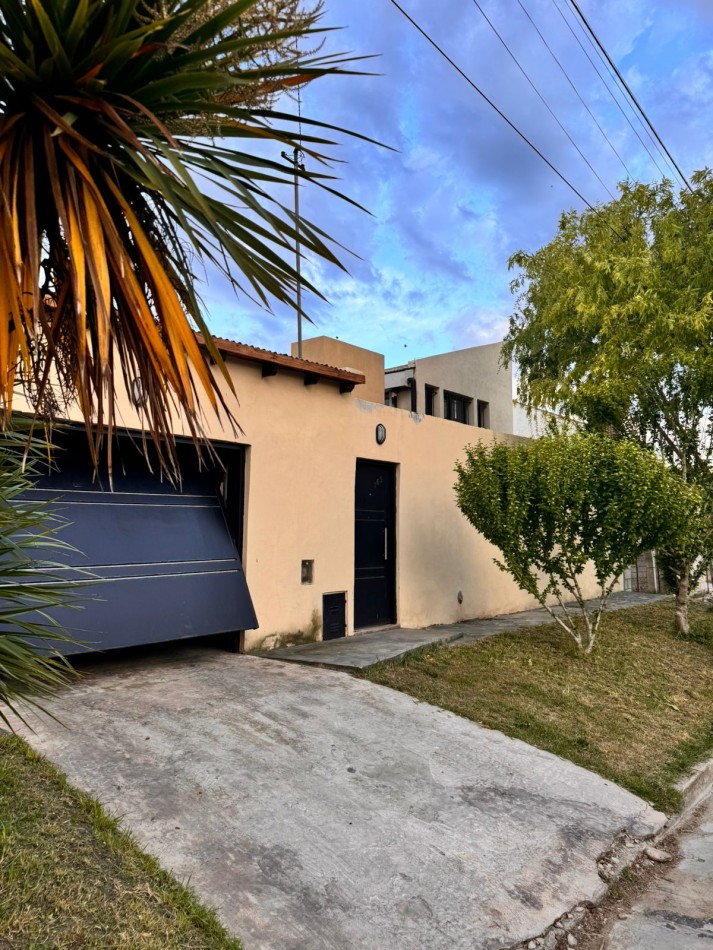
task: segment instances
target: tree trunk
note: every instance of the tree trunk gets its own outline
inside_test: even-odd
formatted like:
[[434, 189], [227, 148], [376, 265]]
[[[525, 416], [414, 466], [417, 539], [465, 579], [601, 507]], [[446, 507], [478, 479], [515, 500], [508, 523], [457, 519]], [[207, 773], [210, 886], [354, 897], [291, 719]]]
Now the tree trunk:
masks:
[[689, 573], [687, 566], [681, 572], [677, 580], [675, 598], [675, 616], [676, 628], [679, 633], [683, 635], [688, 635], [690, 631], [688, 614], [689, 594], [690, 583], [689, 582]]

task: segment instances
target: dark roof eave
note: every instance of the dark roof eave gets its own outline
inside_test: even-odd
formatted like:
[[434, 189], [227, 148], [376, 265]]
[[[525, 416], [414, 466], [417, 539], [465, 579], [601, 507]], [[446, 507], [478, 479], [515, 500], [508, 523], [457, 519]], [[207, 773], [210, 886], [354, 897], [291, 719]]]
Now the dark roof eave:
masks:
[[220, 338], [214, 338], [214, 343], [222, 355], [232, 357], [259, 364], [264, 368], [268, 367], [272, 371], [263, 375], [274, 375], [278, 369], [301, 374], [311, 383], [317, 379], [338, 383], [342, 392], [350, 392], [355, 386], [366, 383], [364, 374], [278, 353]]

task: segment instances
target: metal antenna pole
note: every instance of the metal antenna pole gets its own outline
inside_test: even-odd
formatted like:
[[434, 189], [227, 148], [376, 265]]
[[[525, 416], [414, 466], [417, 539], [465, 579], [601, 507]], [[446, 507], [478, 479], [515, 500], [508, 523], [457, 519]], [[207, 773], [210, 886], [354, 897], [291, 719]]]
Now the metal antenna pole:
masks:
[[304, 168], [299, 161], [301, 153], [297, 147], [295, 147], [293, 156], [294, 166], [294, 186], [295, 206], [296, 228], [296, 261], [297, 283], [297, 330], [298, 358], [302, 358], [302, 300], [301, 267], [300, 228], [299, 185], [298, 176], [299, 170]]
[[[302, 358], [302, 294], [301, 271], [300, 211], [299, 200], [299, 180], [300, 172], [305, 172], [305, 167], [301, 159], [304, 153], [296, 144], [291, 158], [285, 151], [281, 153], [284, 159], [293, 163], [294, 177], [295, 232], [296, 230], [295, 245], [297, 286], [296, 288], [297, 328], [297, 352], [298, 358]], [[301, 92], [298, 84], [297, 89], [297, 105], [299, 142], [302, 142]]]
[[297, 320], [297, 356], [302, 359], [302, 300], [300, 222], [299, 187], [299, 174], [305, 170], [304, 164], [300, 160], [303, 152], [296, 146], [293, 151], [292, 157], [285, 151], [281, 152], [282, 157], [293, 164], [294, 174], [294, 195], [296, 236], [295, 241], [295, 268], [297, 276], [296, 298]]

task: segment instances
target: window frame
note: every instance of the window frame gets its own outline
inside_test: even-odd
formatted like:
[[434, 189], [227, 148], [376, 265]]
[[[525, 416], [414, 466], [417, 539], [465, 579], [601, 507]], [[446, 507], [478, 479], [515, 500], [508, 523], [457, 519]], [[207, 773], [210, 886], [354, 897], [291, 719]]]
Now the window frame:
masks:
[[[467, 396], [449, 391], [444, 390], [443, 395], [443, 418], [463, 424], [469, 425], [471, 416], [473, 398]], [[451, 408], [459, 406], [462, 408], [463, 415], [463, 419], [455, 418], [451, 415]], [[457, 417], [457, 410], [455, 414]]]
[[439, 388], [426, 383], [425, 388], [425, 415], [436, 417], [438, 416], [438, 409], [437, 400]]

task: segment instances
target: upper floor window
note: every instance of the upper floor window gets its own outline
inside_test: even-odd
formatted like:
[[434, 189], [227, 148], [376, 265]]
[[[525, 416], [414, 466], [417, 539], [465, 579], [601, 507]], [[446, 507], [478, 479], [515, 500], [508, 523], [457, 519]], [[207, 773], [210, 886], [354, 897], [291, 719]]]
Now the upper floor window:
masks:
[[470, 424], [470, 410], [472, 399], [464, 396], [444, 391], [443, 397], [444, 401], [444, 418], [454, 421], [466, 424]]
[[432, 386], [426, 385], [425, 388], [425, 415], [436, 416], [437, 414], [437, 409], [436, 405], [438, 389]]
[[477, 426], [481, 428], [490, 428], [490, 410], [489, 403], [481, 400], [477, 400]]

